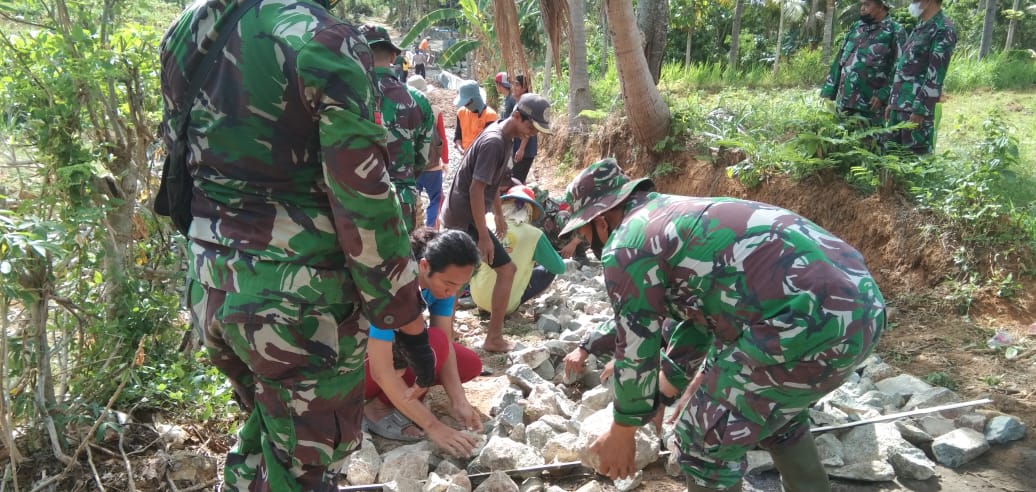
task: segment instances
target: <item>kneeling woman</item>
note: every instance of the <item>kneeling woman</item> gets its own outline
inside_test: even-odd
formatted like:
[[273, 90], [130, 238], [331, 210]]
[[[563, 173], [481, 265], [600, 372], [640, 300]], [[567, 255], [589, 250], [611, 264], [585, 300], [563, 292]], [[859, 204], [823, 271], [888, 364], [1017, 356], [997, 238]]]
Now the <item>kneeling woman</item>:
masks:
[[[481, 374], [482, 362], [476, 353], [454, 341], [452, 325], [456, 294], [470, 279], [480, 260], [479, 250], [473, 240], [463, 231], [450, 230], [439, 233], [423, 226], [411, 233], [411, 247], [419, 262], [419, 284], [429, 315], [428, 341], [434, 354], [434, 384], [441, 384], [450, 400], [450, 414], [460, 425], [477, 432], [482, 432], [481, 414], [467, 401], [462, 384]], [[438, 446], [449, 453], [460, 456], [469, 455], [476, 444], [473, 438], [441, 422], [422, 401], [427, 389], [415, 384], [417, 379], [412, 369], [395, 369], [392, 344], [397, 334], [392, 330], [381, 330], [371, 325], [367, 351], [365, 425], [371, 433], [394, 440], [417, 441], [426, 435]]]

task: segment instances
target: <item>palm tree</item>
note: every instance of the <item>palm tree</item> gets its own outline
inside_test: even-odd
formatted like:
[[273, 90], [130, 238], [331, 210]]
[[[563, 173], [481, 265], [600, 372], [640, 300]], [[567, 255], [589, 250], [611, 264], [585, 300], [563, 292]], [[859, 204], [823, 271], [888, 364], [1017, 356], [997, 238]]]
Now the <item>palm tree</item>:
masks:
[[636, 10], [637, 26], [644, 37], [644, 49], [649, 69], [656, 85], [659, 79], [665, 51], [669, 21], [669, 0], [638, 0]]
[[651, 76], [643, 49], [643, 45], [631, 2], [627, 0], [605, 0], [611, 35], [614, 42], [616, 62], [626, 114], [630, 121], [632, 132], [636, 142], [645, 147], [652, 147], [668, 133], [670, 121], [670, 112]]
[[775, 0], [779, 8], [779, 19], [775, 58], [773, 68], [773, 73], [776, 74], [779, 68], [779, 64], [782, 57], [783, 47], [783, 41], [785, 33], [786, 20], [794, 22], [800, 20], [805, 12], [805, 4], [804, 0]]
[[590, 92], [586, 45], [585, 27], [586, 5], [585, 0], [568, 0], [570, 22], [569, 23], [569, 91], [568, 112], [570, 127], [573, 131], [581, 131], [586, 123], [586, 119], [580, 116], [581, 112], [588, 109], [592, 109], [593, 105]]
[[836, 4], [835, 0], [826, 0], [826, 7], [824, 15], [824, 28], [823, 37], [822, 58], [825, 65], [830, 64], [833, 39], [833, 33], [835, 21], [835, 12]]
[[728, 69], [732, 71], [737, 69], [739, 62], [739, 55], [740, 33], [744, 9], [745, 0], [736, 0], [732, 22], [731, 35], [731, 44], [729, 54]]
[[991, 50], [994, 26], [998, 11], [997, 8], [997, 0], [986, 0], [986, 6], [984, 18], [984, 22], [979, 54], [979, 58], [981, 59], [988, 55]]

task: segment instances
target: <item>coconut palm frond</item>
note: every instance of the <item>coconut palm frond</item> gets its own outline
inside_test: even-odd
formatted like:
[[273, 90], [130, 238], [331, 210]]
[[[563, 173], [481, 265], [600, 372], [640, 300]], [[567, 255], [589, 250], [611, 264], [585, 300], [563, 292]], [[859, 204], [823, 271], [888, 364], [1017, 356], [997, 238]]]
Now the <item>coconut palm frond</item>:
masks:
[[543, 17], [543, 23], [550, 41], [553, 53], [554, 67], [556, 72], [559, 77], [561, 76], [561, 60], [560, 51], [562, 34], [566, 33], [569, 25], [570, 19], [568, 2], [564, 0], [539, 0], [540, 6], [540, 11]]
[[513, 74], [519, 73], [530, 74], [525, 53], [521, 43], [521, 37], [519, 19], [514, 0], [493, 0], [494, 12], [493, 22], [498, 44], [502, 54], [507, 71]]

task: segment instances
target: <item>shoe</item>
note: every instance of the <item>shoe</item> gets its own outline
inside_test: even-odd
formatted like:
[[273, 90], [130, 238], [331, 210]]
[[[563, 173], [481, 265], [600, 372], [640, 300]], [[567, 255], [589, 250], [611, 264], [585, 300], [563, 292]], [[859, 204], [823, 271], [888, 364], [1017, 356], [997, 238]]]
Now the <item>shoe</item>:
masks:
[[418, 427], [398, 410], [394, 409], [387, 415], [379, 420], [375, 421], [369, 418], [365, 414], [363, 423], [369, 433], [389, 439], [406, 442], [416, 442], [422, 440], [423, 437], [410, 436], [403, 433], [403, 430], [409, 427]]
[[465, 309], [472, 309], [476, 307], [476, 305], [470, 295], [466, 295], [458, 298], [458, 307]]

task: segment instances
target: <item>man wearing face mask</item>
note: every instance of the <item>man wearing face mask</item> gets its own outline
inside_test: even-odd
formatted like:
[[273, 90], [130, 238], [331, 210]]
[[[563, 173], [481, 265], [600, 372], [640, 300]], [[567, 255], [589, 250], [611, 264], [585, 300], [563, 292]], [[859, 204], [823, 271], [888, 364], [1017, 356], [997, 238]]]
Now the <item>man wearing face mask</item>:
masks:
[[910, 15], [921, 20], [908, 37], [902, 53], [897, 62], [889, 106], [885, 110], [888, 125], [909, 121], [915, 124], [915, 128], [899, 130], [889, 136], [888, 141], [908, 148], [918, 154], [930, 153], [934, 146], [936, 105], [942, 94], [943, 83], [957, 40], [955, 24], [941, 11], [942, 0], [922, 0], [911, 3], [909, 7]]
[[455, 101], [455, 106], [459, 108], [455, 126], [454, 144], [457, 150], [464, 156], [470, 146], [486, 127], [497, 120], [498, 116], [496, 112], [485, 103], [479, 89], [479, 84], [473, 80], [467, 80], [458, 89], [458, 95]]
[[884, 107], [888, 102], [896, 63], [905, 39], [905, 33], [901, 26], [888, 15], [889, 6], [882, 0], [861, 0], [860, 5], [860, 20], [853, 24], [832, 64], [827, 80], [821, 91], [821, 96], [834, 101], [839, 114], [858, 115], [868, 119], [874, 126], [882, 125], [884, 121]]

